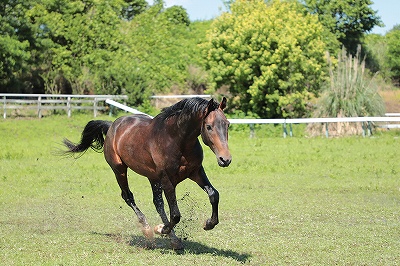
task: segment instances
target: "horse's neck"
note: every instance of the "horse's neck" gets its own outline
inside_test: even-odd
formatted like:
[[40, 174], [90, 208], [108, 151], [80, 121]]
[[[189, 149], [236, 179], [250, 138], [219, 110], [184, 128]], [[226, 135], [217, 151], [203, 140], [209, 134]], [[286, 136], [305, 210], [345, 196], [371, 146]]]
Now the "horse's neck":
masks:
[[182, 145], [185, 146], [195, 145], [197, 139], [201, 132], [201, 123], [197, 121], [188, 121], [184, 124], [183, 124], [179, 127], [174, 123], [169, 124], [165, 125], [169, 127], [169, 134], [178, 142]]

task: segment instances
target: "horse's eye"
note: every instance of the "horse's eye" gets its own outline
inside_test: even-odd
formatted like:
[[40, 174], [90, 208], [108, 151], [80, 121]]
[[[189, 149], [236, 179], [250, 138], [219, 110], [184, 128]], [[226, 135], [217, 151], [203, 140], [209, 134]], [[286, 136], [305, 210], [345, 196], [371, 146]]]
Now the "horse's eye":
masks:
[[206, 125], [206, 129], [209, 131], [213, 130], [212, 129], [211, 125]]

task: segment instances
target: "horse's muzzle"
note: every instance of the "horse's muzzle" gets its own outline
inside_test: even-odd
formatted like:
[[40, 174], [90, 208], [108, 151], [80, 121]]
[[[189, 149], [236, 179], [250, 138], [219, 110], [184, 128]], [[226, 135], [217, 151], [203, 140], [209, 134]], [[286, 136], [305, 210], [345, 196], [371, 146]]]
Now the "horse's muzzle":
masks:
[[221, 167], [228, 167], [230, 164], [232, 160], [232, 158], [231, 157], [223, 158], [225, 157], [220, 157], [216, 160], [218, 161], [218, 165]]

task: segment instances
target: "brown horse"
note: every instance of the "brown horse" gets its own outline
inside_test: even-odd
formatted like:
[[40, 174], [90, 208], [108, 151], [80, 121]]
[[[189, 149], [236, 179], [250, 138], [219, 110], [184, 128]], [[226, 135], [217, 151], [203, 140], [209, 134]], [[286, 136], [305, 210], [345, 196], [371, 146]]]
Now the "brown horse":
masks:
[[[181, 215], [177, 205], [176, 192], [176, 186], [188, 177], [195, 182], [208, 194], [212, 209], [212, 215], [205, 223], [203, 229], [208, 230], [213, 229], [218, 223], [218, 213], [219, 193], [211, 184], [202, 166], [203, 151], [197, 136], [201, 135], [203, 142], [213, 151], [216, 156], [219, 166], [226, 167], [231, 163], [231, 156], [228, 146], [228, 131], [229, 123], [222, 110], [226, 107], [226, 97], [219, 104], [212, 99], [208, 101], [200, 98], [192, 98], [183, 100], [165, 109], [158, 115], [152, 119], [145, 115], [136, 115], [121, 117], [114, 122], [94, 120], [89, 122], [83, 130], [80, 143], [75, 144], [65, 139], [64, 143], [68, 148], [67, 153], [81, 153], [90, 148], [100, 151], [104, 148], [104, 157], [114, 172], [122, 193], [122, 197], [125, 201], [135, 212], [141, 225], [144, 234], [148, 239], [153, 239], [153, 231], [147, 221], [145, 216], [139, 209], [134, 201], [134, 197], [128, 185], [127, 172], [128, 167], [139, 174], [145, 176], [149, 179], [153, 193], [153, 202], [161, 218], [163, 223], [154, 228], [155, 233], [170, 235], [173, 249], [183, 249], [182, 241], [175, 235], [173, 228], [180, 221]], [[162, 191], [169, 205], [170, 217], [169, 221], [165, 212]], [[105, 140], [102, 134], [106, 135]]]

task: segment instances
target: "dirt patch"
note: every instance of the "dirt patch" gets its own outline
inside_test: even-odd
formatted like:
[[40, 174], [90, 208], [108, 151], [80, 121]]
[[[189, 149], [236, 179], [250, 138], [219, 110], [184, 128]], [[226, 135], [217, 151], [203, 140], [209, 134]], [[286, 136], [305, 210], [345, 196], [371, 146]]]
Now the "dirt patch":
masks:
[[380, 91], [379, 93], [382, 97], [384, 100], [386, 109], [386, 113], [400, 113], [400, 90], [383, 90], [385, 91]]

